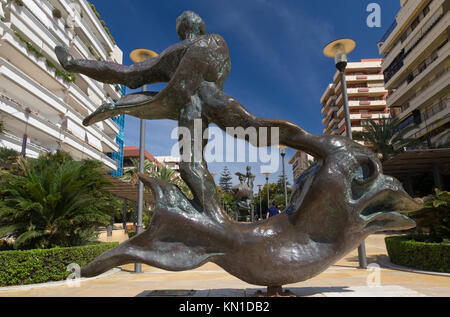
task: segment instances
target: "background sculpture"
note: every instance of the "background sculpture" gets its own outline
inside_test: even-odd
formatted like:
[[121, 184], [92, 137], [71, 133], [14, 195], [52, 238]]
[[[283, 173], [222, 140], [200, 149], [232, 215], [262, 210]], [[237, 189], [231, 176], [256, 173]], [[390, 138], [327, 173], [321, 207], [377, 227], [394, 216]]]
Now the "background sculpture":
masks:
[[[281, 286], [306, 280], [322, 272], [360, 244], [368, 235], [381, 230], [408, 229], [415, 226], [415, 222], [395, 211], [418, 208], [417, 203], [408, 196], [398, 181], [382, 174], [382, 164], [370, 150], [344, 137], [311, 135], [291, 122], [259, 118], [251, 114], [235, 99], [222, 91], [231, 66], [227, 44], [221, 36], [214, 34], [207, 35], [204, 21], [196, 14], [187, 10], [177, 20], [177, 30], [181, 41], [165, 50], [160, 56], [128, 67], [108, 62], [80, 60], [73, 59], [63, 47], [57, 47], [56, 52], [61, 64], [66, 70], [82, 73], [98, 81], [121, 84], [134, 88], [157, 82], [169, 82], [160, 93], [141, 92], [125, 96], [116, 103], [102, 106], [83, 122], [88, 125], [123, 113], [146, 119], [166, 119], [177, 120], [180, 126], [191, 131], [191, 147], [181, 147], [182, 156], [190, 158], [180, 163], [181, 176], [194, 194], [194, 201], [189, 201], [177, 187], [160, 180], [140, 175], [141, 180], [152, 189], [156, 200], [156, 210], [148, 230], [107, 252], [81, 270], [82, 276], [93, 276], [119, 265], [136, 262], [174, 271], [194, 269], [208, 262], [214, 262], [231, 274], [251, 284], [266, 286], [271, 290], [280, 290]], [[294, 190], [292, 200], [285, 213], [271, 219], [249, 224], [233, 221], [222, 209], [217, 196], [216, 187], [203, 156], [204, 143], [200, 150], [196, 147], [194, 127], [195, 119], [203, 122], [203, 131], [213, 122], [225, 131], [227, 127], [268, 128], [267, 144], [252, 144], [256, 146], [273, 146], [270, 127], [279, 129], [279, 143], [311, 154], [321, 159], [317, 168], [305, 176]]]
[[255, 176], [251, 172], [251, 167], [247, 167], [247, 172], [245, 175], [241, 173], [237, 173], [234, 175], [238, 176], [240, 183], [232, 188], [233, 197], [236, 203], [235, 209], [236, 215], [236, 220], [243, 219], [250, 221], [254, 221], [254, 208], [253, 204], [254, 192], [254, 184]]

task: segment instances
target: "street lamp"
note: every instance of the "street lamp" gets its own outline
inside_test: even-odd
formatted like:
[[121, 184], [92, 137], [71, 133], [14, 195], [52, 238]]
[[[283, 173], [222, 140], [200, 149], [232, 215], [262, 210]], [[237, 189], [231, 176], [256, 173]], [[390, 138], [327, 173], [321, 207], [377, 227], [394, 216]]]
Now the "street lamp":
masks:
[[287, 208], [288, 204], [287, 184], [286, 176], [285, 163], [286, 152], [287, 146], [285, 146], [279, 145], [278, 147], [280, 150], [282, 158], [283, 179], [284, 186], [285, 204], [285, 208]]
[[217, 191], [217, 187], [215, 185], [215, 177], [218, 175], [214, 173], [211, 173], [211, 175], [214, 180], [214, 185], [216, 188], [216, 193]]
[[[138, 213], [136, 229], [136, 234], [142, 233], [143, 229], [143, 208], [144, 204], [143, 200], [144, 196], [144, 184], [139, 179], [138, 204]], [[139, 173], [144, 173], [145, 149], [146, 120], [142, 119], [140, 121], [140, 141], [139, 164]], [[144, 61], [150, 58], [154, 58], [158, 56], [158, 54], [150, 50], [144, 49], [135, 49], [130, 54], [130, 59], [135, 63], [139, 63]], [[142, 273], [142, 265], [139, 263], [135, 263], [135, 273]], [[141, 88], [144, 93], [146, 90], [146, 85]]]
[[259, 193], [259, 203], [260, 207], [259, 205], [260, 209], [259, 207], [260, 211], [259, 209], [260, 213], [260, 217], [261, 221], [263, 219], [262, 212], [262, 196], [261, 198], [262, 185], [258, 185]]
[[27, 107], [25, 110], [26, 123], [25, 124], [25, 131], [23, 136], [22, 145], [21, 156], [25, 158], [26, 157], [26, 153], [28, 138], [28, 127], [29, 117], [31, 113], [31, 109]]
[[270, 208], [269, 191], [269, 176], [272, 174], [268, 172], [264, 172], [266, 173], [263, 173], [266, 177], [267, 194], [267, 198], [268, 208]]
[[[349, 39], [339, 39], [330, 43], [324, 48], [323, 52], [325, 56], [330, 57], [335, 59], [335, 67], [339, 70], [340, 74], [340, 79], [342, 87], [342, 93], [344, 104], [345, 117], [346, 125], [346, 133], [349, 138], [353, 140], [352, 134], [350, 117], [350, 113], [348, 101], [347, 88], [345, 72], [346, 67], [348, 62], [347, 55], [355, 49], [356, 44], [353, 40]], [[364, 240], [358, 249], [359, 262], [360, 268], [367, 268], [367, 263], [365, 243]]]
[[342, 87], [342, 92], [344, 104], [346, 127], [347, 136], [351, 139], [353, 139], [352, 136], [350, 116], [347, 91], [347, 86], [346, 81], [345, 70], [347, 66], [347, 54], [354, 50], [356, 44], [353, 40], [349, 39], [340, 39], [330, 43], [325, 47], [323, 52], [325, 56], [335, 58], [335, 64], [340, 73], [340, 79]]

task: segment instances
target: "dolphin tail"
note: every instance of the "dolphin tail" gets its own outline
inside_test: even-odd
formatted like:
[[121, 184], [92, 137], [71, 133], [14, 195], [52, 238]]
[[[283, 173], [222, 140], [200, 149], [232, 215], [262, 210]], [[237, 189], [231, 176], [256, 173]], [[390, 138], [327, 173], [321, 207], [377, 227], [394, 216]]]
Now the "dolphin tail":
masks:
[[223, 228], [206, 215], [200, 212], [184, 195], [179, 188], [160, 179], [151, 178], [143, 175], [138, 175], [144, 184], [152, 189], [156, 202], [156, 209], [149, 228], [140, 234], [101, 255], [95, 260], [81, 269], [81, 277], [88, 277], [96, 276], [118, 266], [133, 263], [141, 263], [171, 271], [183, 271], [196, 268], [208, 262], [214, 257], [223, 255], [221, 248], [220, 234], [215, 236], [215, 232], [222, 232]]

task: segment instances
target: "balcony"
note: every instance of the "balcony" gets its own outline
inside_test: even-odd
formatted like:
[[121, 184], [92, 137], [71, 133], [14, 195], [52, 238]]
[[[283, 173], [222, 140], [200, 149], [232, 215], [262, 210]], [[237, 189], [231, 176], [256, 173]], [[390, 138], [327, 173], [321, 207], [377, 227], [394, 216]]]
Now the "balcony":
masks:
[[76, 58], [81, 59], [94, 59], [88, 48], [85, 44], [80, 38], [79, 36], [75, 36], [69, 49], [70, 53]]
[[7, 6], [10, 12], [10, 22], [19, 33], [26, 36], [28, 40], [54, 63], [57, 63], [57, 59], [53, 49], [61, 42], [30, 12], [25, 6], [19, 7], [12, 2], [8, 2]]
[[388, 29], [384, 35], [380, 40], [379, 43], [384, 43], [388, 38], [397, 26], [397, 22], [396, 19]]
[[67, 132], [63, 132], [64, 143], [62, 145], [62, 150], [67, 149], [73, 155], [74, 159], [80, 160], [82, 159], [86, 159], [86, 157], [102, 162], [105, 166], [112, 170], [117, 170], [118, 166], [117, 163], [91, 145], [71, 134]]
[[431, 74], [438, 68], [445, 65], [448, 57], [448, 53], [450, 50], [450, 43], [447, 43], [437, 51], [437, 58], [429, 64], [427, 65], [425, 69], [414, 77], [410, 81], [404, 80], [393, 93], [389, 95], [387, 100], [389, 106], [397, 104], [406, 94], [410, 93], [415, 90], [426, 77]]
[[334, 111], [329, 113], [329, 115], [328, 115], [324, 118], [323, 118], [322, 122], [324, 125], [328, 125], [336, 119], [336, 115], [335, 112], [337, 109], [337, 107], [333, 108], [335, 109]]
[[117, 90], [115, 85], [107, 84], [103, 84], [103, 88], [104, 90], [111, 99], [116, 100], [120, 99], [122, 97], [120, 92]]
[[377, 81], [383, 81], [384, 79], [384, 75], [382, 74], [370, 74], [366, 75], [347, 75], [346, 78], [347, 83], [355, 83]]
[[117, 169], [117, 164], [98, 149], [99, 141], [94, 142], [90, 136], [90, 143], [84, 142], [80, 128], [75, 122], [73, 114], [69, 114], [69, 117], [64, 120], [64, 124], [59, 120], [57, 124], [52, 120], [47, 119], [33, 110], [27, 111], [30, 108], [18, 103], [12, 99], [1, 95], [0, 100], [0, 112], [9, 118], [5, 122], [5, 129], [15, 135], [20, 135], [24, 133], [26, 123], [28, 126], [28, 134], [34, 143], [40, 143], [42, 148], [49, 150], [59, 148], [59, 146], [70, 153], [77, 159], [82, 159], [89, 158], [98, 160], [102, 162], [109, 168], [113, 170]]
[[33, 77], [33, 79], [42, 84], [46, 88], [52, 91], [60, 91], [66, 88], [68, 84], [60, 77], [56, 75], [56, 73], [54, 69], [48, 67], [44, 58], [38, 58], [33, 53], [29, 52], [24, 43], [20, 41], [16, 35], [8, 29], [6, 29], [3, 35], [0, 39], [0, 43], [2, 46], [0, 53], [0, 57], [1, 57], [9, 61], [26, 73]]
[[435, 18], [431, 17], [415, 34], [404, 47], [406, 47], [399, 54], [389, 67], [385, 70], [391, 69], [390, 74], [386, 74], [386, 88], [390, 88], [394, 86], [408, 68], [413, 64], [417, 62], [417, 61], [430, 46], [432, 46], [439, 35], [445, 33], [450, 24], [449, 19], [442, 19], [443, 16], [442, 7], [435, 14], [440, 14]]
[[[36, 113], [43, 117], [55, 122], [59, 122], [63, 116], [69, 115], [81, 129], [84, 116], [70, 107], [61, 99], [48, 90], [41, 86], [12, 65], [3, 59], [0, 59], [0, 86], [4, 92], [8, 92], [8, 95], [14, 100], [21, 104], [32, 105], [30, 108], [36, 109]], [[118, 146], [112, 141], [119, 130], [116, 124], [111, 120], [108, 120], [110, 129], [118, 130], [112, 132], [113, 136], [108, 136], [107, 133], [102, 132], [99, 128], [95, 126], [87, 128], [101, 140], [108, 147], [107, 152], [114, 152], [118, 151]], [[79, 92], [73, 85], [69, 91], [72, 92]], [[78, 95], [79, 99], [82, 95]]]
[[101, 24], [90, 6], [89, 5], [88, 6], [86, 1], [80, 1], [81, 6], [87, 14], [87, 17], [89, 17], [90, 24], [91, 24], [97, 33], [98, 33], [105, 44], [106, 47], [112, 52], [114, 48], [114, 44], [107, 33], [104, 28]]
[[[388, 94], [388, 90], [387, 90], [383, 87], [371, 87], [367, 88], [348, 88], [347, 91], [349, 98], [356, 98], [360, 96], [363, 97], [377, 98], [378, 96], [381, 100], [381, 98]], [[336, 101], [337, 106], [338, 105], [343, 105], [343, 96], [344, 95], [340, 94]]]
[[66, 46], [69, 46], [70, 42], [74, 35], [70, 28], [66, 28], [63, 19], [58, 19], [52, 16], [53, 6], [47, 1], [35, 1], [29, 0], [24, 2], [25, 6], [42, 25], [45, 29], [49, 31], [58, 41]]
[[108, 153], [113, 152], [118, 152], [119, 148], [117, 144], [108, 136], [95, 125], [88, 127], [84, 127], [82, 123], [83, 117], [77, 113], [69, 109], [66, 115], [67, 130], [73, 132], [71, 133], [84, 141], [87, 133], [88, 137], [88, 143], [99, 151]]
[[357, 114], [350, 114], [351, 121], [352, 120], [357, 121], [371, 119], [375, 120], [378, 119], [385, 119], [390, 117], [390, 114], [388, 113], [361, 113]]
[[0, 92], [7, 92], [14, 98], [20, 101], [24, 104], [31, 104], [48, 118], [55, 119], [66, 112], [66, 107], [61, 99], [44, 87], [9, 63], [9, 62], [2, 58], [0, 58]]
[[80, 19], [77, 24], [76, 27], [77, 32], [81, 32], [89, 41], [92, 45], [95, 50], [99, 55], [101, 59], [106, 61], [108, 58], [108, 56], [104, 47], [99, 41], [91, 30], [84, 20], [85, 19]]
[[[418, 1], [407, 1], [400, 10], [397, 14], [395, 22], [391, 26], [387, 31], [385, 35], [378, 43], [380, 55], [386, 55], [390, 54], [391, 49], [400, 41], [400, 37], [404, 32], [408, 24], [416, 14], [417, 10]], [[437, 1], [431, 1], [432, 4]]]
[[448, 68], [432, 80], [424, 87], [422, 89], [417, 95], [409, 101], [409, 107], [406, 109], [398, 116], [399, 120], [402, 120], [414, 110], [419, 108], [428, 101], [432, 100], [433, 98], [446, 89], [448, 89], [450, 81], [450, 70]]
[[334, 84], [329, 84], [326, 89], [320, 100], [321, 104], [324, 104], [325, 103], [325, 99], [329, 96], [334, 92]]
[[[445, 117], [450, 114], [450, 108], [447, 104], [446, 106], [425, 121], [420, 124], [418, 128], [405, 134], [405, 138], [414, 136], [414, 138], [420, 138], [441, 127], [448, 123], [450, 121], [450, 117]], [[444, 120], [438, 120], [442, 118]]]
[[[14, 150], [20, 154], [22, 150], [22, 144], [23, 140], [22, 138], [7, 132], [3, 132], [0, 136], [0, 148], [6, 148]], [[30, 158], [34, 158], [34, 159], [38, 158], [41, 153], [46, 153], [51, 152], [50, 150], [37, 144], [30, 141], [27, 143], [26, 156]]]

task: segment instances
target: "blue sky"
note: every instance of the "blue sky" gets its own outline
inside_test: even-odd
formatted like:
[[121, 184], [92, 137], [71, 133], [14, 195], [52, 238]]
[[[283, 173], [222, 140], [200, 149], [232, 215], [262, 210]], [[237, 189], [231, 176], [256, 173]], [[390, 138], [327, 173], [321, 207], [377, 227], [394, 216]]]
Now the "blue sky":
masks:
[[[232, 69], [223, 91], [239, 100], [252, 113], [262, 117], [292, 121], [311, 133], [321, 134], [323, 130], [320, 97], [335, 72], [333, 60], [322, 56], [323, 47], [332, 40], [349, 36], [356, 41], [357, 47], [349, 56], [349, 61], [358, 61], [363, 58], [379, 58], [377, 43], [392, 23], [400, 7], [400, 0], [365, 1], [359, 0], [225, 0], [168, 0], [164, 1], [140, 0], [91, 0], [104, 20], [124, 54], [124, 65], [130, 65], [129, 53], [136, 48], [149, 48], [159, 53], [179, 40], [174, 26], [176, 19], [184, 10], [194, 10], [205, 20], [208, 33], [218, 33], [224, 37], [230, 50]], [[147, 150], [154, 155], [169, 155], [175, 142], [169, 137], [177, 122], [165, 121], [150, 121], [147, 127]], [[137, 119], [127, 116], [125, 130], [125, 145], [139, 145], [139, 125]], [[381, 27], [369, 28], [366, 23], [367, 16], [371, 13], [366, 11], [367, 6], [374, 1], [381, 6]], [[218, 175], [226, 164], [232, 172], [245, 171], [246, 163], [210, 163], [209, 168]], [[252, 168], [257, 177], [256, 184], [264, 184], [264, 177], [259, 174], [259, 164], [252, 163]], [[151, 85], [150, 90], [160, 91], [163, 85]], [[281, 171], [281, 162], [279, 172], [271, 177], [271, 181], [275, 181]], [[292, 183], [292, 168], [287, 165], [287, 169]], [[288, 159], [293, 155], [294, 150], [288, 150]]]

